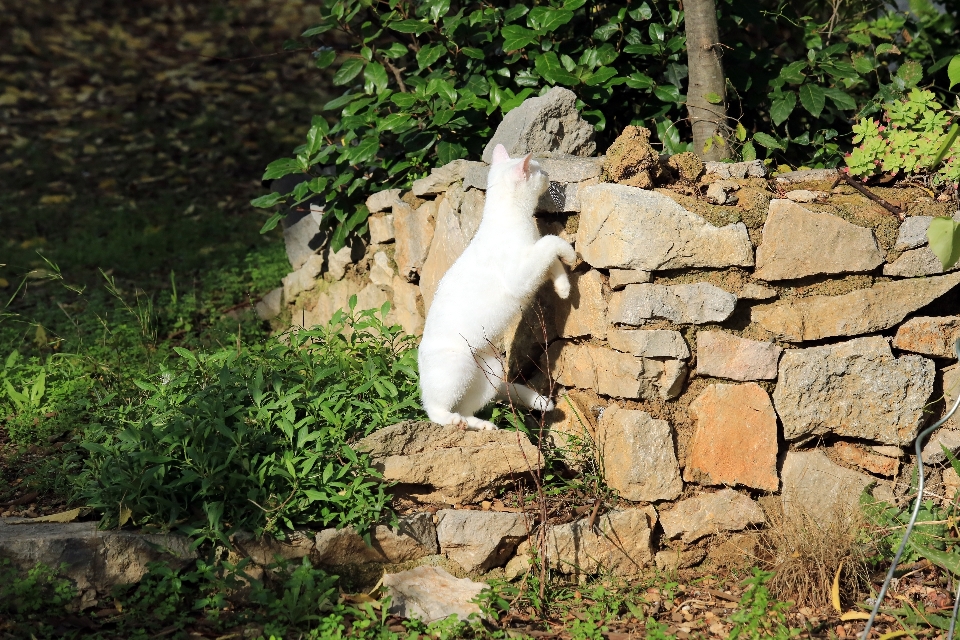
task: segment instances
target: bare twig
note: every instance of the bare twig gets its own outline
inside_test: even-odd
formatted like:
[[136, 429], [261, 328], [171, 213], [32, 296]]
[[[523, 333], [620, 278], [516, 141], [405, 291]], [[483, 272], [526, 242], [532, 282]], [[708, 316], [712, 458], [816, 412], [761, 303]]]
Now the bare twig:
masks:
[[890, 203], [873, 193], [864, 186], [855, 180], [851, 178], [848, 174], [841, 172], [840, 177], [849, 185], [853, 187], [862, 194], [871, 200], [875, 202], [896, 216], [902, 222], [905, 218], [905, 214], [902, 209]]

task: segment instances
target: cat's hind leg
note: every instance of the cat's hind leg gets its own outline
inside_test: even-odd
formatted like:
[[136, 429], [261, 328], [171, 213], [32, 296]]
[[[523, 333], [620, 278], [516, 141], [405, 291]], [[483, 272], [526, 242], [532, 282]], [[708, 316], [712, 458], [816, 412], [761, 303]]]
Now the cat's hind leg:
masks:
[[502, 386], [499, 396], [506, 401], [517, 402], [530, 409], [546, 412], [552, 411], [555, 407], [554, 402], [549, 398], [522, 384], [511, 383], [507, 383]]
[[425, 411], [432, 422], [442, 425], [456, 426], [465, 429], [489, 430], [498, 428], [490, 422], [474, 417], [474, 413], [490, 402], [496, 394], [496, 389], [488, 380], [484, 372], [483, 357], [465, 348], [461, 349], [446, 349], [433, 353], [421, 354], [421, 395]]
[[491, 345], [484, 349], [474, 353], [474, 358], [477, 374], [468, 388], [461, 402], [456, 406], [456, 410], [463, 414], [470, 428], [478, 430], [497, 430], [497, 426], [490, 422], [472, 415], [481, 410], [488, 405], [497, 397], [499, 390], [504, 383], [505, 376], [502, 356]]

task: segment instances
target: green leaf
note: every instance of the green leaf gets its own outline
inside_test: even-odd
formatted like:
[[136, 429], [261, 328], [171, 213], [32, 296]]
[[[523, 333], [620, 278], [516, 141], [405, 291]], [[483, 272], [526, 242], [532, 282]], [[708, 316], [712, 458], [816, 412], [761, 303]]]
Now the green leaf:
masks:
[[940, 261], [944, 271], [955, 265], [960, 259], [960, 224], [948, 217], [935, 217], [931, 222], [927, 234], [930, 248]]
[[912, 60], [908, 60], [903, 62], [897, 70], [896, 77], [903, 81], [905, 88], [911, 88], [917, 85], [923, 76], [923, 71], [922, 66], [917, 62]]
[[436, 146], [437, 150], [437, 155], [440, 165], [444, 165], [455, 160], [463, 158], [467, 156], [467, 149], [462, 145], [445, 141], [439, 141]]
[[525, 15], [529, 12], [529, 8], [522, 4], [518, 4], [504, 11], [504, 23], [508, 24], [516, 20]]
[[783, 150], [784, 146], [775, 138], [763, 132], [754, 133], [753, 140], [761, 145], [769, 149], [776, 149]]
[[949, 88], [952, 90], [955, 85], [960, 84], [960, 54], [951, 59], [947, 67], [947, 72], [950, 83]]
[[756, 149], [752, 142], [753, 141], [746, 141], [741, 149], [741, 157], [742, 161], [752, 161], [757, 159], [757, 154]]
[[893, 44], [888, 43], [884, 43], [877, 46], [875, 50], [875, 55], [890, 54], [899, 54], [901, 53], [897, 46]]
[[348, 84], [360, 74], [367, 62], [361, 58], [349, 58], [343, 63], [334, 76], [332, 81], [334, 85], [338, 86]]
[[836, 88], [824, 88], [823, 91], [825, 95], [831, 99], [838, 108], [846, 110], [852, 110], [857, 108], [857, 103], [852, 97], [843, 91]]
[[296, 159], [290, 158], [282, 158], [269, 163], [261, 179], [265, 181], [279, 178], [301, 170], [300, 166]]
[[367, 65], [364, 71], [365, 89], [366, 93], [373, 93], [374, 88], [378, 92], [382, 92], [387, 88], [388, 82], [387, 72], [381, 63], [373, 62]]
[[485, 55], [482, 49], [471, 47], [465, 47], [460, 49], [460, 52], [469, 57], [478, 60], [484, 60], [486, 56]]
[[434, 45], [428, 44], [423, 46], [417, 54], [416, 58], [420, 69], [426, 68], [433, 64], [443, 56], [447, 52], [445, 47], [441, 45]]
[[932, 160], [929, 167], [932, 172], [937, 170], [956, 140], [960, 132], [960, 128], [957, 124], [953, 124], [947, 133], [941, 145]]
[[323, 33], [332, 29], [336, 25], [333, 23], [326, 23], [314, 27], [307, 30], [302, 33], [300, 37], [309, 37]]
[[593, 36], [596, 39], [600, 41], [607, 41], [612, 35], [620, 30], [620, 25], [613, 23], [608, 23], [595, 29]]
[[535, 67], [538, 73], [545, 79], [552, 84], [575, 85], [579, 83], [579, 79], [570, 73], [564, 68], [555, 52], [547, 52], [537, 57]]
[[662, 101], [670, 103], [680, 103], [680, 95], [679, 88], [674, 85], [661, 85], [654, 89], [654, 95]]
[[782, 79], [786, 82], [794, 84], [800, 84], [804, 82], [806, 76], [801, 72], [806, 68], [808, 63], [805, 61], [796, 61], [781, 69], [779, 76]]
[[260, 234], [264, 234], [270, 231], [276, 227], [279, 222], [283, 217], [283, 214], [277, 212], [272, 215], [263, 225], [260, 230]]
[[825, 104], [825, 95], [823, 89], [815, 84], [808, 83], [801, 86], [799, 90], [799, 94], [800, 102], [807, 111], [816, 118], [821, 114]]
[[504, 52], [509, 52], [521, 49], [532, 43], [537, 42], [537, 35], [535, 31], [526, 28], [518, 25], [507, 25], [500, 32], [504, 39], [502, 47]]
[[723, 98], [719, 95], [713, 92], [706, 93], [703, 97], [711, 104], [720, 104], [723, 102]]
[[918, 545], [911, 538], [910, 545], [915, 551], [935, 564], [956, 575], [960, 575], [960, 554], [942, 551], [930, 548], [925, 545]]
[[778, 126], [786, 121], [795, 108], [797, 99], [796, 93], [792, 91], [786, 91], [779, 98], [775, 100], [771, 106], [770, 113], [772, 121]]
[[336, 51], [332, 49], [327, 49], [320, 52], [315, 59], [315, 65], [317, 68], [324, 69], [334, 62], [336, 58]]
[[745, 128], [742, 124], [738, 122], [736, 127], [735, 132], [736, 139], [740, 142], [746, 141], [747, 132]]
[[382, 131], [390, 131], [399, 128], [411, 120], [411, 115], [403, 113], [393, 113], [395, 114], [390, 114], [378, 122], [377, 128]]
[[610, 67], [600, 67], [591, 75], [585, 80], [585, 84], [589, 86], [598, 86], [606, 82], [617, 75], [617, 69]]
[[542, 34], [546, 34], [567, 23], [573, 18], [573, 11], [565, 9], [557, 9], [541, 6], [537, 6], [532, 9], [527, 16], [527, 25]]
[[323, 110], [337, 110], [349, 104], [362, 95], [363, 94], [351, 93], [347, 93], [335, 99], [328, 102], [323, 106]]
[[366, 135], [360, 141], [358, 145], [351, 150], [350, 157], [354, 164], [361, 164], [369, 162], [375, 158], [379, 150], [380, 139], [378, 135]]
[[284, 200], [283, 196], [276, 192], [256, 198], [250, 202], [251, 206], [258, 208], [269, 208]]
[[389, 23], [387, 27], [394, 31], [401, 33], [412, 33], [419, 35], [428, 31], [432, 30], [434, 26], [424, 21], [418, 20], [408, 19]]

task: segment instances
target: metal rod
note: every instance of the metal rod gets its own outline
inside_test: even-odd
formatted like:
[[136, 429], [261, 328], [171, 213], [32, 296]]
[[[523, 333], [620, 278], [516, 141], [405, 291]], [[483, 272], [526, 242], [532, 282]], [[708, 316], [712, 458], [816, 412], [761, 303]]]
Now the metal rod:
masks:
[[[906, 546], [915, 524], [922, 504], [925, 481], [925, 476], [922, 458], [922, 443], [936, 429], [947, 421], [957, 410], [960, 405], [960, 392], [957, 399], [947, 414], [940, 420], [920, 433], [916, 439], [915, 445], [918, 475], [918, 490], [915, 504], [903, 537], [877, 598], [860, 640], [867, 640], [870, 631], [874, 623], [875, 619]], [[957, 594], [949, 631], [946, 640], [952, 640], [954, 628], [960, 602], [960, 586], [958, 586]], [[960, 338], [954, 343], [954, 351], [960, 361]]]

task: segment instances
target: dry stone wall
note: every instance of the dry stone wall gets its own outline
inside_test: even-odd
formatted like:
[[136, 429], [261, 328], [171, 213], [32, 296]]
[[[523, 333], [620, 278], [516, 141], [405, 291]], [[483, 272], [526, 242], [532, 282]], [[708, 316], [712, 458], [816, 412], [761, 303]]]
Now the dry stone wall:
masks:
[[[554, 233], [574, 244], [579, 260], [571, 272], [572, 294], [565, 302], [545, 287], [531, 309], [503, 339], [511, 371], [558, 397], [558, 409], [544, 417], [556, 446], [592, 440], [609, 485], [622, 498], [617, 510], [549, 528], [548, 560], [562, 572], [592, 572], [602, 567], [625, 576], [654, 561], [657, 551], [671, 547], [673, 556], [716, 535], [765, 523], [756, 498], [778, 494], [784, 513], [806, 513], [818, 519], [841, 517], [855, 509], [860, 489], [874, 483], [874, 495], [893, 500], [904, 493], [913, 465], [909, 452], [920, 427], [943, 411], [942, 397], [955, 398], [960, 379], [952, 344], [960, 335], [957, 295], [960, 273], [943, 274], [925, 239], [931, 217], [956, 214], [954, 203], [936, 201], [920, 188], [876, 188], [877, 193], [908, 212], [903, 223], [825, 170], [799, 171], [769, 179], [762, 163], [701, 163], [690, 153], [665, 160], [650, 149], [642, 130], [627, 131], [606, 156], [593, 156], [594, 146], [565, 91], [559, 88], [512, 111], [489, 144], [503, 143], [514, 155], [532, 151], [551, 178], [536, 218], [543, 233]], [[372, 195], [369, 244], [331, 255], [316, 244], [310, 215], [284, 231], [293, 270], [281, 290], [263, 299], [261, 312], [304, 327], [324, 322], [354, 294], [363, 308], [393, 302], [390, 319], [418, 335], [440, 279], [470, 242], [485, 207], [486, 163], [459, 159], [416, 182], [410, 192], [388, 191]], [[370, 437], [367, 446], [392, 480], [417, 486], [422, 501], [464, 505], [490, 499], [499, 483], [541, 464], [534, 446], [511, 437], [453, 433], [424, 423], [400, 425]], [[508, 573], [522, 570], [529, 520], [478, 510], [464, 516], [446, 510], [439, 516], [440, 550], [470, 572], [506, 565]], [[926, 461], [943, 462], [941, 445], [960, 450], [960, 424], [955, 420], [935, 434], [923, 453]], [[549, 363], [549, 377], [536, 373]]]

